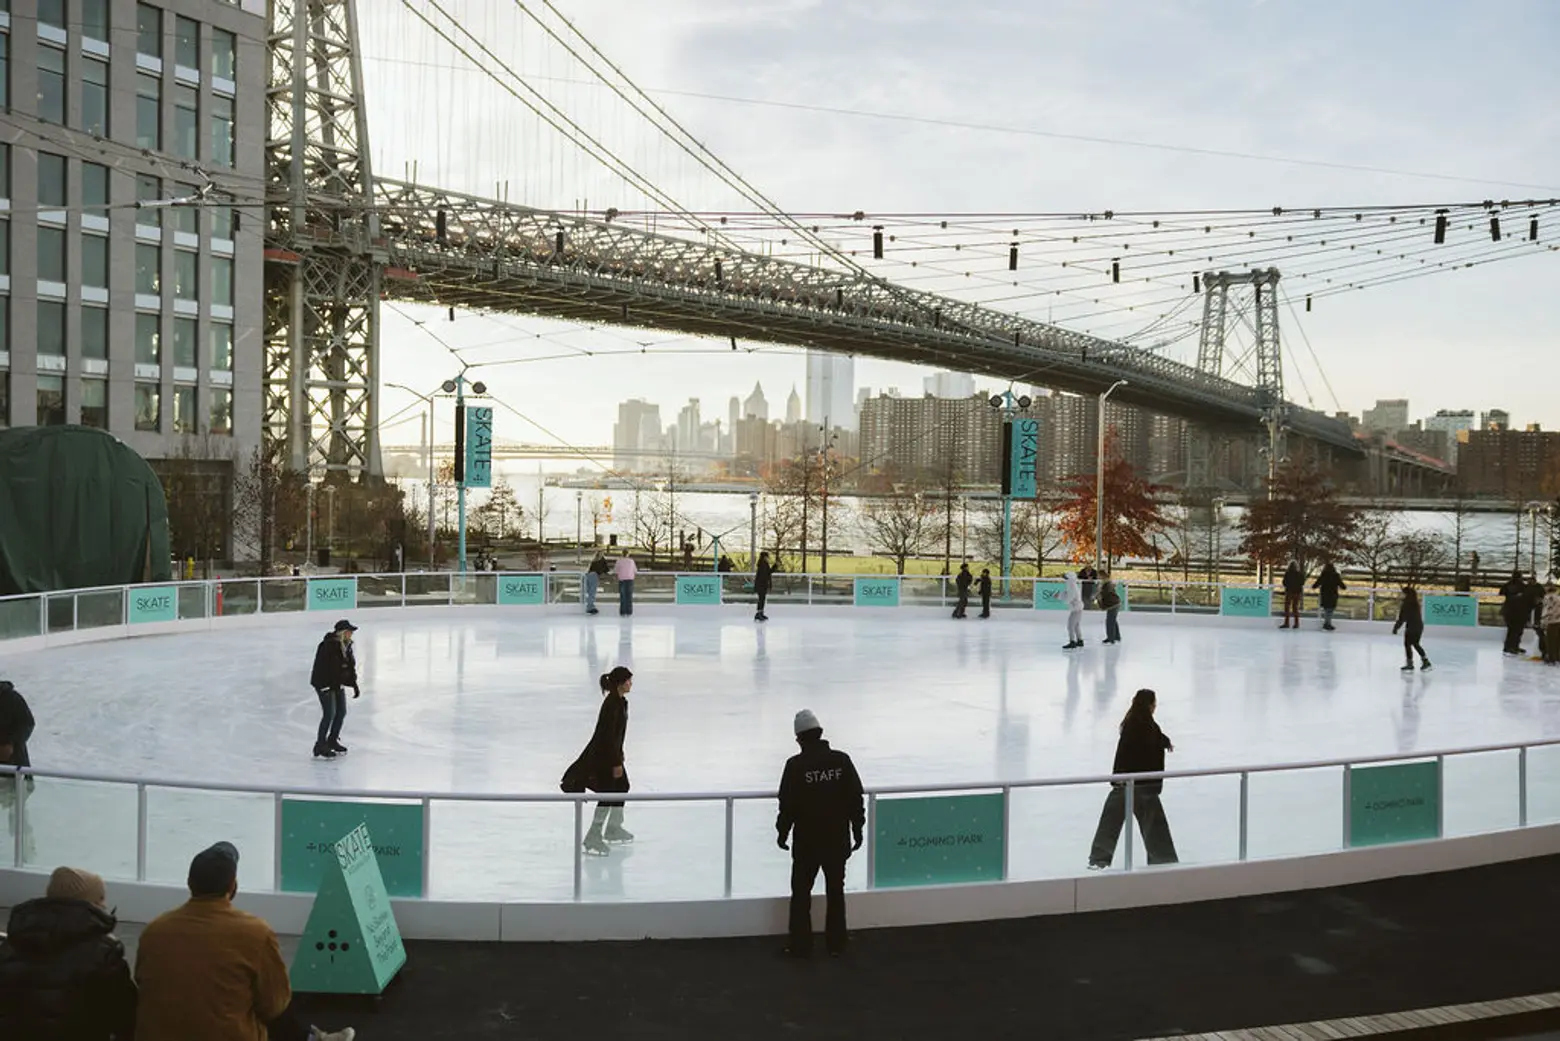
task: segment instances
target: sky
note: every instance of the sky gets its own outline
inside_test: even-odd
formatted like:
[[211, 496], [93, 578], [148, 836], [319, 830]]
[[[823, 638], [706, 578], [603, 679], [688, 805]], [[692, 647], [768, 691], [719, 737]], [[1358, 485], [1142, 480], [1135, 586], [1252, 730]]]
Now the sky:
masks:
[[[552, 0], [581, 33], [701, 142], [786, 211], [1033, 212], [1431, 203], [1560, 196], [1560, 6], [1541, 0], [1358, 2], [1351, 0], [1157, 0], [1021, 2], [890, 0]], [[1282, 316], [1290, 397], [1324, 410], [1362, 411], [1379, 398], [1408, 397], [1415, 419], [1441, 408], [1508, 408], [1516, 422], [1560, 427], [1560, 400], [1551, 392], [1560, 316], [1560, 253], [1550, 253], [1328, 299], [1312, 313]], [[584, 329], [533, 318], [384, 305], [382, 379], [429, 391], [460, 367], [445, 345], [456, 348], [502, 403], [496, 433], [502, 441], [608, 444], [618, 401], [638, 396], [660, 403], [664, 423], [692, 396], [712, 419], [761, 380], [772, 407], [805, 381], [801, 351], [755, 345], [751, 351], [639, 329]], [[644, 205], [594, 161], [547, 130], [516, 99], [459, 66], [447, 43], [389, 0], [361, 7], [375, 173], [418, 180], [546, 208]], [[685, 207], [732, 209], [736, 198], [668, 141], [656, 139], [607, 89], [586, 83], [580, 64], [503, 0], [438, 0], [534, 89], [552, 98]], [[858, 358], [857, 385], [919, 392], [924, 369]], [[410, 393], [387, 387], [380, 414], [401, 424], [384, 432], [386, 445], [418, 441], [417, 406]], [[434, 0], [408, 0], [432, 17]]]

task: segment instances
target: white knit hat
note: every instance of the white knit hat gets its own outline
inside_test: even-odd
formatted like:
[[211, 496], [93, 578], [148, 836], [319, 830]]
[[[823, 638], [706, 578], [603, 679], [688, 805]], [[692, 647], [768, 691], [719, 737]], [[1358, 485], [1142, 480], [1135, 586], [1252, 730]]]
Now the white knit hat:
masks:
[[794, 733], [799, 735], [813, 729], [821, 729], [821, 725], [816, 716], [810, 709], [803, 709], [796, 713], [794, 720]]

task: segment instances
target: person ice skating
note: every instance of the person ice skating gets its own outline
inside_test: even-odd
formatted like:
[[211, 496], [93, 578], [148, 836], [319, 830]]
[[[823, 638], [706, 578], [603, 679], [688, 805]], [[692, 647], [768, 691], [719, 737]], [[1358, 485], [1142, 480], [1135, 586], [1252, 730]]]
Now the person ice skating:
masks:
[[831, 957], [843, 954], [848, 940], [844, 884], [847, 859], [862, 846], [865, 821], [864, 795], [861, 780], [849, 755], [829, 747], [815, 713], [804, 708], [794, 716], [793, 729], [800, 751], [786, 761], [779, 789], [779, 808], [776, 822], [778, 847], [792, 851], [792, 865], [787, 956], [810, 958], [813, 941], [811, 910], [812, 890], [820, 869], [824, 875], [826, 894], [825, 944]]
[[[1112, 770], [1115, 775], [1164, 772], [1165, 752], [1174, 750], [1174, 745], [1154, 720], [1158, 697], [1152, 689], [1139, 689], [1120, 725], [1118, 743]], [[1161, 801], [1162, 778], [1133, 781], [1133, 814], [1140, 827], [1149, 865], [1178, 863], [1178, 858]], [[1113, 781], [1102, 811], [1089, 856], [1089, 868], [1099, 870], [1111, 865], [1126, 816], [1126, 783]]]
[[1083, 602], [1086, 608], [1096, 601], [1098, 572], [1092, 565], [1087, 565], [1078, 572]]
[[597, 551], [586, 572], [583, 577], [585, 609], [586, 613], [593, 615], [599, 613], [596, 604], [600, 581], [609, 572], [609, 566], [602, 552]]
[[1294, 627], [1299, 629], [1305, 582], [1304, 574], [1297, 561], [1291, 561], [1282, 578], [1283, 598], [1283, 623], [1280, 628], [1285, 629], [1291, 628], [1291, 619]]
[[983, 568], [977, 583], [977, 589], [980, 596], [982, 608], [980, 618], [989, 618], [991, 613], [992, 581], [989, 568]]
[[1333, 617], [1338, 605], [1340, 591], [1347, 588], [1333, 562], [1329, 560], [1325, 564], [1313, 587], [1319, 591], [1319, 603], [1323, 617], [1322, 629], [1334, 632]]
[[1546, 585], [1542, 605], [1544, 632], [1545, 663], [1551, 665], [1560, 664], [1560, 590], [1553, 581]]
[[952, 617], [958, 619], [966, 618], [970, 591], [973, 581], [973, 577], [967, 562], [962, 564], [955, 581], [957, 600]]
[[1082, 616], [1085, 602], [1078, 575], [1072, 571], [1064, 572], [1065, 587], [1064, 592], [1064, 600], [1068, 611], [1067, 624], [1068, 641], [1063, 647], [1068, 650], [1084, 646], [1082, 635]]
[[1122, 641], [1118, 621], [1118, 616], [1121, 605], [1121, 598], [1115, 583], [1106, 572], [1101, 583], [1098, 596], [1100, 606], [1106, 613], [1105, 623], [1106, 635], [1105, 644], [1116, 644]]
[[307, 1024], [293, 1006], [289, 974], [275, 933], [264, 920], [234, 908], [232, 901], [237, 892], [238, 851], [231, 843], [219, 842], [194, 856], [186, 879], [191, 899], [147, 924], [139, 941], [134, 974], [139, 992], [136, 1041], [353, 1041], [356, 1032], [349, 1028], [331, 1033]]
[[1539, 581], [1536, 572], [1527, 586], [1527, 601], [1530, 612], [1529, 621], [1539, 646], [1539, 659], [1547, 662], [1549, 655], [1549, 644], [1543, 623], [1544, 605], [1546, 593], [1545, 585]]
[[55, 1039], [59, 1041], [128, 1041], [135, 1033], [137, 993], [122, 943], [112, 933], [118, 921], [107, 909], [105, 882], [96, 874], [62, 866], [51, 874], [45, 896], [20, 903], [11, 910], [5, 939], [0, 944], [0, 1038]]
[[317, 647], [310, 681], [320, 701], [321, 718], [313, 751], [315, 757], [332, 759], [349, 751], [339, 740], [346, 713], [345, 689], [351, 687], [354, 699], [361, 696], [352, 641], [357, 628], [345, 619], [340, 619]]
[[618, 583], [619, 601], [619, 615], [633, 615], [633, 596], [634, 582], [637, 576], [637, 566], [630, 552], [625, 551], [615, 564], [614, 572]]
[[1420, 670], [1429, 671], [1432, 665], [1421, 645], [1421, 639], [1425, 628], [1419, 594], [1413, 585], [1403, 587], [1403, 595], [1397, 620], [1392, 631], [1395, 636], [1402, 628], [1404, 636], [1404, 649], [1406, 662], [1401, 670], [1410, 672], [1414, 670], [1413, 653], [1417, 651], [1421, 660]]
[[1503, 652], [1507, 656], [1517, 656], [1523, 653], [1521, 643], [1532, 609], [1528, 597], [1528, 585], [1520, 571], [1514, 569], [1510, 577], [1498, 590], [1503, 599], [1500, 613], [1506, 629]]
[[[35, 728], [35, 719], [26, 700], [10, 681], [0, 680], [0, 766], [21, 769], [31, 766], [28, 744]], [[35, 854], [35, 842], [31, 815], [18, 815], [16, 779], [12, 773], [0, 773], [0, 817], [5, 818], [10, 836], [15, 837], [18, 816], [22, 819], [24, 859], [30, 859]], [[35, 788], [34, 778], [29, 775], [24, 783], [21, 795], [24, 800]]]
[[[561, 787], [566, 792], [626, 793], [631, 789], [625, 766], [624, 744], [628, 719], [627, 694], [632, 690], [633, 673], [621, 664], [599, 678], [603, 698], [595, 729], [586, 747], [565, 772]], [[631, 842], [635, 836], [623, 827], [624, 805], [622, 801], [602, 801], [597, 803], [592, 823], [583, 841], [584, 852], [602, 857], [610, 852], [609, 843]]]
[[767, 551], [762, 551], [756, 565], [754, 581], [754, 589], [757, 601], [755, 621], [767, 621], [766, 602], [772, 586], [772, 576], [775, 570], [771, 562]]

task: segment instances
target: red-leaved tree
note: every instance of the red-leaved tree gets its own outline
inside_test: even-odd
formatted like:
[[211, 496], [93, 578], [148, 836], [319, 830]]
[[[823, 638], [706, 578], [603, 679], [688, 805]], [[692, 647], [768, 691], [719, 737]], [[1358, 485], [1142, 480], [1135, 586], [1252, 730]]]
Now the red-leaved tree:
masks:
[[[1160, 553], [1153, 537], [1171, 524], [1158, 498], [1167, 488], [1150, 483], [1120, 453], [1117, 436], [1113, 429], [1107, 432], [1104, 469], [1105, 515], [1102, 558], [1108, 563], [1119, 558], [1157, 558]], [[1060, 532], [1075, 561], [1092, 560], [1095, 553], [1097, 476], [1094, 472], [1070, 475], [1061, 482], [1062, 500], [1058, 508]]]
[[1327, 560], [1341, 561], [1357, 548], [1359, 541], [1360, 511], [1339, 501], [1339, 489], [1313, 462], [1295, 459], [1278, 467], [1265, 497], [1251, 501], [1238, 525], [1243, 533], [1241, 551], [1254, 561], [1282, 570], [1291, 561], [1296, 561], [1307, 575]]

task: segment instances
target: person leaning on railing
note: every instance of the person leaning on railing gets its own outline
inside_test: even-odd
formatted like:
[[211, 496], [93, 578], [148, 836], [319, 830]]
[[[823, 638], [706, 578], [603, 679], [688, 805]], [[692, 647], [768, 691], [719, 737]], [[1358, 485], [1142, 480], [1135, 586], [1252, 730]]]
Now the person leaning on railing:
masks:
[[[26, 701], [10, 681], [0, 681], [0, 766], [23, 768], [31, 766], [27, 743], [35, 729], [35, 719]], [[6, 781], [12, 783], [11, 779], [7, 776]]]

